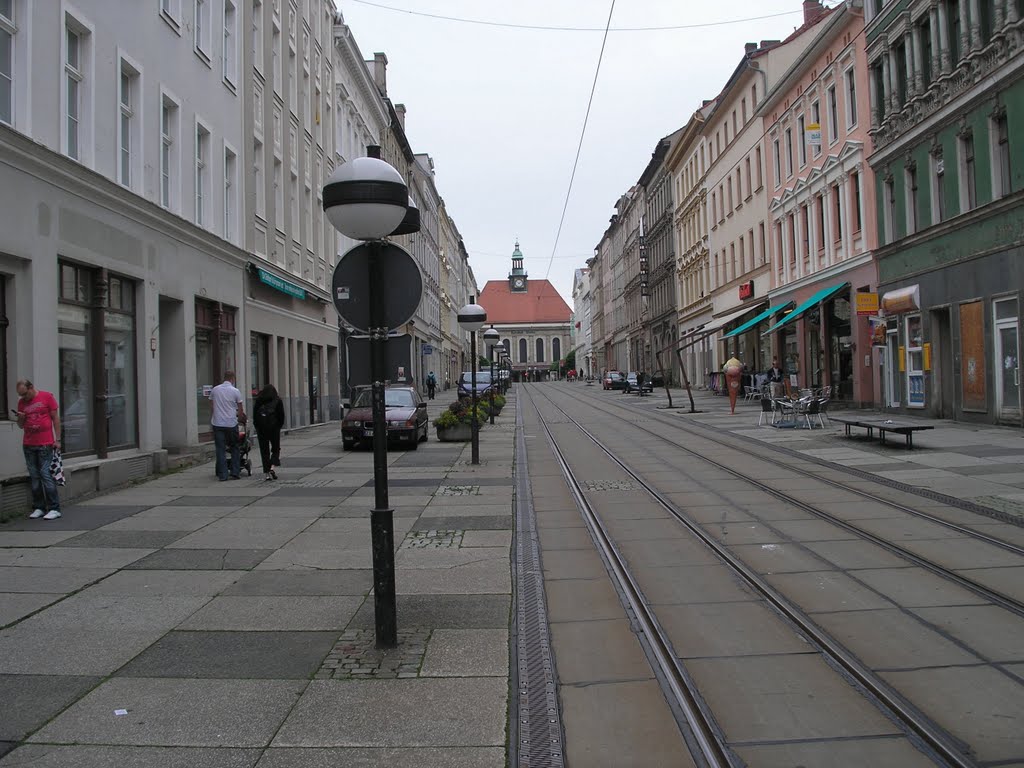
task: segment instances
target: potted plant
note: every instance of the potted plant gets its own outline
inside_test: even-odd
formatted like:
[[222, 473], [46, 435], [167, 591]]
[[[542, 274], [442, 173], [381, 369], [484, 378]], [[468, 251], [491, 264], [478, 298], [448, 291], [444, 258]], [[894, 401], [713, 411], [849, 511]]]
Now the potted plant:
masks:
[[464, 422], [450, 407], [442, 413], [434, 422], [438, 440], [442, 442], [468, 441], [472, 438], [471, 425], [468, 420]]

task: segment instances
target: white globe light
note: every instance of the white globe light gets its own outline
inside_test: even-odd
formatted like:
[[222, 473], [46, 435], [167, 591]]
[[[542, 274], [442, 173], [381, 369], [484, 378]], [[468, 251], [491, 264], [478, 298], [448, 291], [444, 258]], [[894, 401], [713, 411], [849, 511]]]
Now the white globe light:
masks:
[[479, 330], [486, 322], [486, 310], [481, 306], [477, 304], [467, 304], [460, 309], [457, 316], [457, 320], [460, 327], [467, 331], [474, 332]]
[[383, 160], [371, 157], [364, 157], [351, 160], [336, 168], [324, 186], [323, 205], [325, 213], [332, 225], [344, 235], [357, 240], [375, 240], [391, 234], [402, 222], [406, 214], [409, 200], [408, 189], [404, 180], [397, 170]]

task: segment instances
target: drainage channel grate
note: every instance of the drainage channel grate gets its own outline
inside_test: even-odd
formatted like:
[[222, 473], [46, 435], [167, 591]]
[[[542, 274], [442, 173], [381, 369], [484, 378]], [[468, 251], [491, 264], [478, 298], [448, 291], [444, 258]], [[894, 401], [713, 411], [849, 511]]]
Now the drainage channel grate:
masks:
[[586, 480], [582, 483], [587, 491], [594, 492], [619, 491], [632, 491], [639, 490], [639, 486], [635, 483], [631, 481]]
[[513, 744], [515, 764], [522, 768], [560, 768], [564, 767], [563, 734], [559, 711], [536, 523], [526, 471], [527, 463], [521, 411], [517, 408], [516, 421], [518, 429], [515, 446], [515, 502], [516, 516], [515, 549], [516, 553], [515, 616], [515, 670], [516, 706]]

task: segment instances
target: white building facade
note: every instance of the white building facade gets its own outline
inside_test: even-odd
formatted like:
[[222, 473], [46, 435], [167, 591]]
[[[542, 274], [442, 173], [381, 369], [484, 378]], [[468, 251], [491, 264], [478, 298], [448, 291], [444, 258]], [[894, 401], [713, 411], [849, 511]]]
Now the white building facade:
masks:
[[589, 375], [592, 358], [591, 285], [590, 268], [579, 268], [575, 270], [572, 296], [573, 300], [573, 310], [572, 333], [576, 370], [585, 375]]

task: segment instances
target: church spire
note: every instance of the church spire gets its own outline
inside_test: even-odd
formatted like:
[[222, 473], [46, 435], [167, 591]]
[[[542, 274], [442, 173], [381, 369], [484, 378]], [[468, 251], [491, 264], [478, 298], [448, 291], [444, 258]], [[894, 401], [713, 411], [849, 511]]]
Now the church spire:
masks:
[[515, 240], [515, 247], [512, 256], [512, 269], [509, 275], [509, 285], [512, 292], [523, 293], [527, 292], [527, 274], [523, 265], [524, 258], [520, 248], [518, 239]]

